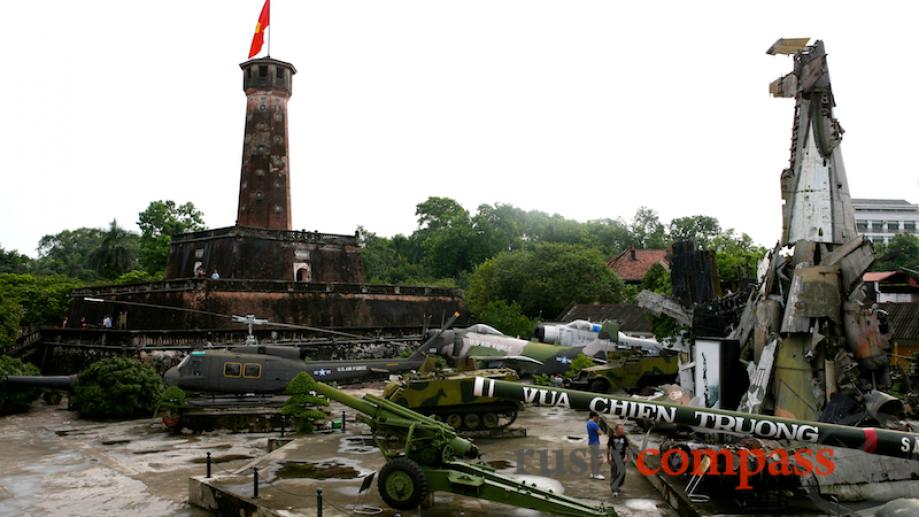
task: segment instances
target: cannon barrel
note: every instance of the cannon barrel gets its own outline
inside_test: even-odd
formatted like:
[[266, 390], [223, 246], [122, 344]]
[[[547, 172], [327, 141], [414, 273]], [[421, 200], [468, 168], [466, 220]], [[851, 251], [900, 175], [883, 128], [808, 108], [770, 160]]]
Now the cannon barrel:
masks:
[[5, 384], [12, 386], [44, 388], [67, 390], [71, 389], [75, 385], [77, 378], [76, 374], [68, 376], [7, 376], [5, 379]]
[[545, 406], [553, 406], [617, 416], [621, 418], [648, 420], [658, 423], [668, 423], [708, 429], [718, 432], [746, 435], [767, 439], [780, 440], [785, 439], [822, 445], [862, 450], [874, 454], [919, 460], [919, 434], [884, 429], [855, 427], [708, 408], [703, 408], [648, 401], [625, 396], [612, 396], [566, 389], [520, 384], [476, 376], [473, 393], [476, 397], [494, 397]]
[[388, 420], [397, 420], [401, 422], [410, 422], [422, 425], [439, 433], [446, 438], [454, 453], [459, 457], [475, 458], [479, 455], [477, 447], [470, 441], [458, 436], [453, 428], [445, 423], [418, 413], [393, 402], [368, 394], [361, 398], [357, 398], [324, 383], [318, 382], [316, 392], [351, 408], [371, 418], [373, 423], [386, 424]]

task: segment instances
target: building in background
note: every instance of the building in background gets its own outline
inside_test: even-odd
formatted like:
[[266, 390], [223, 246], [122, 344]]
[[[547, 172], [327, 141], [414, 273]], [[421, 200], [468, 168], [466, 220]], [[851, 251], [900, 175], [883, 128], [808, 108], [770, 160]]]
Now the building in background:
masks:
[[919, 205], [913, 204], [905, 200], [887, 199], [852, 199], [858, 232], [874, 243], [887, 244], [897, 233], [908, 233], [916, 235], [919, 224]]
[[645, 275], [654, 264], [661, 264], [665, 269], [670, 270], [670, 263], [667, 249], [637, 249], [630, 245], [626, 250], [620, 253], [609, 260], [608, 265], [626, 284], [640, 284]]

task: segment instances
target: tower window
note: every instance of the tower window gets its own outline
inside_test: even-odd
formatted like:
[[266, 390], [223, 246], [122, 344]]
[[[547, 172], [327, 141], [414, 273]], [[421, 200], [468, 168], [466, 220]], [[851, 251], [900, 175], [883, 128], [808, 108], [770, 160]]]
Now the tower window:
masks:
[[277, 78], [279, 81], [283, 81], [284, 79], [284, 70], [282, 69], [278, 69], [277, 72]]
[[268, 75], [268, 67], [264, 65], [260, 65], [259, 68], [259, 76], [262, 77], [267, 77]]

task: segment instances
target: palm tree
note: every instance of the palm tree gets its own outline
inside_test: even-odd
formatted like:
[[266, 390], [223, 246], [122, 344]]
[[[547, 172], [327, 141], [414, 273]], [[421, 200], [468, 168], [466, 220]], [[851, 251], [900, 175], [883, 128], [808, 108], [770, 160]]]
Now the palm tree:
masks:
[[100, 275], [106, 278], [113, 279], [137, 267], [138, 236], [118, 226], [117, 221], [113, 219], [98, 248], [91, 253], [90, 264]]

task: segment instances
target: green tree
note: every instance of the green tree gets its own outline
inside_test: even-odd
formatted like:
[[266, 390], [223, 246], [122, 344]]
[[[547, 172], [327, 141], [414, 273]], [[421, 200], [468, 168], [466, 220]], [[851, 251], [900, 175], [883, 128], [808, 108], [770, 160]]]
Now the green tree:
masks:
[[416, 206], [419, 228], [415, 233], [423, 252], [422, 262], [426, 270], [435, 278], [446, 277], [455, 277], [465, 271], [470, 271], [484, 256], [468, 211], [451, 198], [431, 197]]
[[326, 398], [316, 395], [318, 384], [307, 372], [300, 372], [290, 382], [284, 392], [291, 397], [285, 402], [281, 413], [299, 419], [299, 432], [312, 433], [316, 424], [325, 420], [327, 416], [326, 412], [318, 408], [328, 406], [329, 402]]
[[[5, 383], [0, 385], [0, 414], [5, 414], [26, 411], [30, 408], [32, 402], [38, 398], [41, 393], [41, 389], [31, 388], [14, 387], [6, 386]], [[13, 375], [39, 375], [40, 371], [35, 365], [27, 363], [23, 363], [20, 359], [6, 356], [0, 356], [0, 379], [4, 379], [8, 376]]]
[[0, 245], [0, 273], [17, 273], [19, 274], [31, 272], [33, 260], [29, 257], [14, 250], [4, 250]]
[[672, 285], [670, 273], [664, 266], [659, 263], [655, 263], [648, 269], [641, 282], [641, 290], [647, 290], [666, 295], [672, 294]]
[[123, 357], [109, 357], [96, 362], [79, 374], [74, 390], [73, 405], [81, 416], [95, 418], [127, 418], [144, 415], [148, 416], [155, 411], [163, 391], [162, 379], [153, 368], [133, 358]]
[[732, 228], [722, 232], [711, 240], [710, 249], [715, 250], [719, 276], [723, 288], [736, 291], [745, 280], [751, 280], [755, 281], [758, 262], [763, 258], [766, 249], [755, 244], [750, 236], [744, 233], [737, 236]]
[[530, 318], [553, 317], [571, 303], [613, 303], [621, 301], [623, 285], [621, 281], [608, 267], [604, 258], [597, 250], [578, 245], [553, 243], [540, 243], [521, 250], [501, 253], [480, 265], [470, 277], [466, 297], [467, 305], [474, 314], [484, 311], [491, 302], [502, 300], [507, 303], [518, 303], [524, 315]]
[[85, 284], [78, 280], [58, 275], [52, 276], [42, 276], [27, 274], [0, 274], [0, 297], [7, 303], [15, 303], [18, 307], [22, 326], [53, 325], [58, 325], [67, 313], [71, 290], [81, 287]]
[[631, 233], [627, 224], [621, 220], [604, 219], [588, 221], [585, 225], [584, 240], [583, 244], [600, 250], [604, 257], [611, 257], [625, 249], [630, 245], [635, 245], [635, 241]]
[[522, 224], [523, 211], [512, 206], [504, 204], [497, 204], [493, 205], [483, 204], [478, 207], [477, 213], [472, 217], [472, 222], [477, 238], [480, 242], [480, 248], [483, 260], [489, 258], [502, 251], [510, 251], [519, 248], [523, 242], [522, 235], [523, 231]]
[[135, 269], [118, 276], [114, 281], [117, 284], [144, 283], [162, 281], [164, 276], [162, 272], [157, 274], [152, 274], [144, 270]]
[[470, 315], [474, 321], [487, 324], [507, 335], [514, 336], [521, 336], [525, 339], [532, 335], [536, 327], [536, 321], [525, 316], [517, 302], [509, 303], [501, 299], [488, 302]]
[[722, 233], [720, 225], [717, 219], [713, 217], [701, 215], [696, 215], [672, 219], [670, 226], [670, 239], [673, 241], [679, 241], [688, 240], [695, 241], [697, 245], [703, 248], [708, 248], [709, 244], [713, 238]]
[[189, 232], [200, 231], [206, 229], [202, 213], [190, 202], [178, 205], [173, 200], [158, 200], [150, 203], [145, 210], [139, 213], [138, 225], [141, 231], [139, 263], [148, 273], [157, 274], [165, 271], [170, 242], [173, 235]]
[[90, 253], [90, 264], [101, 277], [108, 279], [114, 279], [123, 274], [134, 269], [137, 264], [137, 259], [139, 242], [137, 235], [118, 226], [114, 219], [110, 224], [108, 231], [104, 234], [101, 243]]
[[636, 247], [651, 249], [667, 248], [668, 240], [665, 227], [660, 221], [657, 212], [642, 205], [636, 212], [630, 226], [630, 230]]
[[900, 268], [919, 269], [919, 238], [911, 234], [905, 233], [901, 233], [894, 236], [887, 245], [881, 244], [875, 244], [875, 250], [876, 260], [872, 269], [875, 271], [892, 271]]
[[64, 275], [86, 281], [96, 280], [99, 276], [90, 263], [90, 255], [101, 245], [105, 233], [102, 229], [85, 227], [72, 230], [65, 230], [53, 235], [45, 235], [40, 239], [38, 247], [38, 259], [35, 265], [36, 273]]
[[0, 292], [0, 351], [14, 344], [19, 334], [20, 323], [23, 310], [20, 304], [10, 296]]

